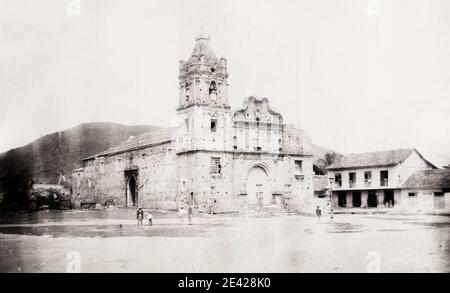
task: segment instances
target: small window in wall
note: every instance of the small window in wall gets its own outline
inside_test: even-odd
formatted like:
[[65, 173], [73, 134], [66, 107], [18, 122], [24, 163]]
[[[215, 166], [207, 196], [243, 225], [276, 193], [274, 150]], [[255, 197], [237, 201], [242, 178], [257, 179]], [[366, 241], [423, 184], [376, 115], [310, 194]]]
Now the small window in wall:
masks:
[[380, 171], [380, 186], [388, 186], [388, 171], [386, 170], [382, 170], [384, 171]]
[[101, 161], [100, 164], [100, 173], [104, 173], [105, 171], [105, 165], [104, 161]]
[[371, 171], [368, 171], [364, 172], [364, 181], [366, 184], [370, 184], [372, 179], [372, 175]]
[[220, 157], [211, 157], [211, 161], [210, 172], [212, 174], [221, 174], [221, 166]]
[[303, 174], [302, 165], [303, 161], [301, 160], [296, 160], [294, 161], [295, 165], [295, 175], [299, 175]]
[[350, 187], [355, 186], [356, 182], [356, 173], [354, 172], [350, 172], [349, 175], [349, 185]]
[[147, 158], [147, 154], [142, 154], [142, 159], [144, 162]]
[[342, 186], [342, 175], [340, 173], [336, 173], [335, 176], [335, 182], [339, 187]]
[[210, 123], [211, 131], [212, 132], [216, 132], [217, 128], [217, 119], [211, 119], [211, 125]]
[[189, 131], [189, 119], [186, 118], [185, 121], [185, 128], [188, 133]]

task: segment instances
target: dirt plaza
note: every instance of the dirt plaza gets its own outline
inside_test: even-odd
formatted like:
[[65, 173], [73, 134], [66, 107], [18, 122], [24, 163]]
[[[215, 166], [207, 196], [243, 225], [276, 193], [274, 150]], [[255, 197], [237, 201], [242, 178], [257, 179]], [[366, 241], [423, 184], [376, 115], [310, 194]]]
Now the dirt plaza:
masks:
[[135, 218], [135, 211], [130, 209], [115, 209], [111, 210], [38, 212], [5, 216], [0, 220], [0, 272], [7, 272], [450, 272], [450, 220], [449, 216], [423, 215], [397, 215], [383, 214], [335, 215], [333, 220], [323, 216], [320, 220], [314, 217], [288, 214], [258, 213], [214, 215], [195, 214], [191, 226], [175, 212], [154, 212], [154, 225], [138, 228]]

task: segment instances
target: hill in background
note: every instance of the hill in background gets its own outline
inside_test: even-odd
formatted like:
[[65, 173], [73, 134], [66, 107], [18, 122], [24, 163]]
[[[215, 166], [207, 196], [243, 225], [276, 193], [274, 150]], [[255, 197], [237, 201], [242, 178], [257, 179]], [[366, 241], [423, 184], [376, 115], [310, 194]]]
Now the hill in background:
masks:
[[[24, 146], [11, 150], [0, 155], [0, 196], [4, 202], [12, 203], [11, 209], [22, 209], [27, 207], [28, 201], [28, 193], [32, 183], [45, 183], [54, 184], [58, 183], [60, 176], [70, 174], [72, 170], [81, 167], [81, 160], [106, 150], [111, 147], [120, 144], [131, 136], [135, 136], [160, 128], [149, 125], [127, 126], [114, 123], [86, 123], [69, 129], [44, 136]], [[329, 149], [313, 144], [313, 152], [315, 167], [315, 171], [323, 172], [324, 168], [333, 160], [342, 156]]]
[[160, 128], [155, 126], [128, 126], [112, 123], [86, 123], [69, 129], [44, 136], [27, 145], [9, 151], [0, 155], [0, 180], [5, 177], [14, 176], [23, 173], [29, 173], [35, 182], [46, 183], [57, 183], [59, 176], [68, 173], [77, 168], [81, 167], [81, 159], [95, 154], [105, 150], [126, 140], [131, 136], [135, 136]]

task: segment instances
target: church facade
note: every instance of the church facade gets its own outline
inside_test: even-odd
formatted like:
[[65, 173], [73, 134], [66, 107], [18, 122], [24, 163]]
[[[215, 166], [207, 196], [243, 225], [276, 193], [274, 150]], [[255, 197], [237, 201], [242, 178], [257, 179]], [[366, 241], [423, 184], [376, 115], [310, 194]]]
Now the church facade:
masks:
[[275, 205], [292, 210], [299, 209], [303, 203], [313, 198], [313, 169], [312, 148], [310, 138], [304, 131], [284, 122], [282, 115], [271, 109], [267, 98], [249, 97], [245, 99], [242, 108], [233, 111], [229, 105], [227, 59], [217, 58], [209, 46], [209, 37], [202, 33], [197, 38], [192, 54], [186, 61], [180, 61], [179, 74], [179, 101], [177, 109], [177, 127], [160, 129], [129, 139], [121, 144], [83, 160], [83, 168], [73, 171], [72, 201], [76, 207], [85, 203], [97, 203], [172, 210], [188, 204], [199, 210], [214, 212], [234, 212], [260, 205]]

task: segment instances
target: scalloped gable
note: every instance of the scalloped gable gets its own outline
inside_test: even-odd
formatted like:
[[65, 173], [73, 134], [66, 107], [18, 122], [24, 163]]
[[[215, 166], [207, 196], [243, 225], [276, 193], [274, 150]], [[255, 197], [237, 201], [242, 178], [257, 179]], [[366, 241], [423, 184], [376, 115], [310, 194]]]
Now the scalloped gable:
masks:
[[281, 124], [283, 122], [283, 118], [281, 114], [272, 110], [268, 99], [264, 97], [263, 98], [259, 98], [255, 96], [251, 96], [244, 99], [243, 106], [241, 109], [235, 111], [233, 115], [233, 119], [242, 120], [251, 119], [256, 120], [256, 117], [260, 119], [257, 121], [266, 122], [270, 122], [268, 123], [276, 122]]

